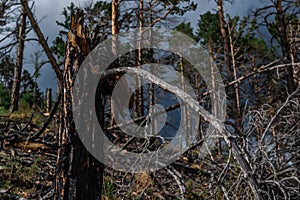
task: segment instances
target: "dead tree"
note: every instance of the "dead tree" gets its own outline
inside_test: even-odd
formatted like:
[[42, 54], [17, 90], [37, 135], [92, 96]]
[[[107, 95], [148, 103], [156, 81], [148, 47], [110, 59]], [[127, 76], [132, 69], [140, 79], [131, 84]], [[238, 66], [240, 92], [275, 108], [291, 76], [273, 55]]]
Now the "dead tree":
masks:
[[73, 96], [72, 92], [73, 84], [75, 80], [75, 76], [79, 69], [79, 67], [87, 53], [90, 49], [89, 48], [87, 36], [83, 29], [83, 13], [79, 11], [76, 15], [71, 17], [71, 28], [66, 45], [62, 85], [62, 93], [60, 117], [59, 138], [59, 143], [57, 163], [56, 186], [56, 194], [55, 199], [101, 199], [103, 168], [100, 162], [93, 158], [84, 147], [76, 131], [72, 113], [72, 104]]
[[12, 90], [11, 99], [10, 112], [12, 113], [17, 110], [18, 110], [19, 101], [20, 97], [21, 74], [22, 73], [23, 63], [24, 50], [25, 46], [26, 28], [26, 15], [25, 10], [23, 5], [22, 7], [22, 8], [19, 27], [18, 34], [18, 41], [17, 56], [17, 60], [16, 65], [14, 71], [14, 77]]
[[[228, 26], [225, 20], [224, 5], [225, 0], [219, 0], [217, 1], [218, 9], [219, 21], [220, 25], [220, 29], [223, 41], [224, 57], [224, 64], [226, 72], [227, 80], [229, 82], [233, 81], [237, 78], [235, 65], [232, 64], [235, 62], [234, 56], [232, 57], [230, 56], [234, 54], [232, 47], [231, 49], [232, 42], [229, 37], [230, 35], [227, 30], [227, 26]], [[239, 102], [239, 90], [237, 82], [233, 87], [228, 88], [227, 93], [227, 94], [232, 100], [232, 107], [233, 112], [232, 114], [236, 124], [235, 127], [237, 133], [241, 133], [241, 115], [239, 107], [240, 107]]]

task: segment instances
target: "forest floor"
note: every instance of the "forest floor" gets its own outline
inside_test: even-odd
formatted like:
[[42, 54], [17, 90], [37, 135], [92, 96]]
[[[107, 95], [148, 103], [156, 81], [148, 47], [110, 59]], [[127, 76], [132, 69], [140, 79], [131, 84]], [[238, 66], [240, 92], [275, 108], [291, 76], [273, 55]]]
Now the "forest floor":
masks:
[[56, 161], [56, 150], [55, 146], [56, 142], [56, 128], [55, 123], [52, 123], [43, 133], [40, 137], [32, 141], [30, 139], [34, 134], [38, 132], [44, 122], [48, 118], [41, 112], [36, 112], [29, 110], [23, 110], [9, 116], [4, 112], [1, 113], [0, 120], [0, 199], [40, 199], [48, 193], [53, 191], [53, 187]]
[[[0, 112], [0, 199], [52, 199], [54, 192], [57, 152], [58, 119], [54, 118], [45, 131], [33, 140], [32, 137], [38, 132], [48, 117], [42, 112], [27, 110], [22, 110], [12, 115], [8, 115], [7, 112]], [[129, 173], [119, 172], [107, 167], [104, 175], [102, 192], [104, 200], [111, 199], [182, 199], [181, 196], [185, 192], [185, 199], [197, 199], [205, 197], [208, 190], [210, 173], [213, 169], [199, 161], [196, 149], [195, 151], [190, 151], [170, 166], [152, 173], [133, 174]]]

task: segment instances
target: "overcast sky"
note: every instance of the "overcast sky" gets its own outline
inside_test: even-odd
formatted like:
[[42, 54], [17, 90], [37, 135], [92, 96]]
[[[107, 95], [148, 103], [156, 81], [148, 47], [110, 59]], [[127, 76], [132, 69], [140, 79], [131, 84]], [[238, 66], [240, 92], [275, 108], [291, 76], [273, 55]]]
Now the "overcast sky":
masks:
[[[77, 0], [71, 1], [65, 0], [36, 0], [35, 3], [35, 14], [37, 17], [37, 19], [43, 19], [40, 23], [41, 28], [46, 37], [48, 37], [48, 41], [49, 45], [52, 45], [52, 41], [54, 40], [58, 33], [58, 28], [55, 21], [62, 21], [63, 17], [61, 15], [63, 8], [69, 5], [73, 1], [77, 5], [83, 5], [88, 0]], [[195, 30], [200, 15], [208, 11], [213, 11], [217, 8], [216, 4], [214, 0], [194, 0], [194, 2], [198, 4], [196, 11], [187, 13], [184, 17], [184, 21], [191, 23]], [[225, 3], [225, 12], [233, 15], [247, 15], [254, 8], [260, 4], [259, 0], [235, 0], [233, 4]], [[42, 74], [39, 80], [40, 89], [44, 90], [48, 87], [53, 87], [56, 91], [56, 86], [55, 75], [51, 69], [50, 65], [45, 65], [42, 69]], [[39, 48], [38, 44], [27, 43], [26, 57], [29, 58], [30, 53], [31, 54]], [[24, 67], [30, 70], [28, 65]], [[27, 64], [29, 61], [27, 59]]]

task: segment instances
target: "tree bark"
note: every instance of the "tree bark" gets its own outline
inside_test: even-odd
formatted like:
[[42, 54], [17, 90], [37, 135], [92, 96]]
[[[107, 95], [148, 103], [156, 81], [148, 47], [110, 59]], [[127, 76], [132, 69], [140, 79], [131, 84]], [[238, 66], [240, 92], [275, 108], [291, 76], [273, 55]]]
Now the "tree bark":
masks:
[[115, 35], [119, 33], [118, 21], [119, 15], [119, 1], [117, 0], [112, 0], [112, 35]]
[[[143, 63], [143, 59], [142, 57], [143, 51], [141, 47], [142, 42], [143, 38], [144, 19], [144, 0], [139, 0], [139, 22], [140, 38], [138, 51], [137, 66], [140, 70], [140, 67]], [[137, 116], [140, 117], [144, 115], [144, 103], [143, 98], [144, 90], [142, 85], [137, 91], [136, 96], [136, 108]], [[140, 85], [142, 84], [142, 80], [138, 77], [138, 85]]]
[[224, 55], [224, 62], [225, 68], [227, 75], [228, 82], [231, 82], [232, 80], [232, 73], [230, 65], [231, 65], [230, 60], [230, 49], [228, 44], [228, 38], [227, 34], [225, 21], [224, 16], [223, 4], [223, 0], [218, 0], [218, 9], [220, 28], [223, 41]]
[[[291, 49], [288, 41], [287, 34], [287, 25], [288, 25], [286, 21], [285, 15], [283, 11], [282, 4], [282, 0], [277, 0], [276, 8], [277, 12], [278, 20], [278, 30], [279, 40], [281, 47], [283, 59], [284, 64], [290, 63], [292, 60], [290, 56]], [[287, 75], [287, 84], [288, 90], [290, 94], [297, 88], [295, 88], [294, 77], [293, 68], [292, 66], [288, 66], [286, 69]]]
[[[57, 163], [58, 167], [56, 177], [56, 194], [55, 199], [101, 199], [103, 168], [102, 164], [91, 156], [87, 151], [81, 141], [76, 130], [72, 114], [72, 105], [73, 97], [72, 90], [76, 75], [83, 60], [86, 53], [85, 51], [88, 47], [86, 41], [86, 34], [82, 32], [83, 20], [82, 21], [83, 15], [80, 11], [76, 16], [76, 18], [72, 16], [71, 28], [66, 46], [65, 59], [62, 83], [62, 94], [59, 131], [59, 145]], [[73, 43], [76, 41], [80, 41], [77, 43]]]
[[[115, 57], [118, 55], [118, 39], [116, 36], [119, 32], [118, 20], [119, 18], [119, 0], [112, 0], [112, 28], [111, 26], [112, 32], [112, 52]], [[115, 103], [120, 103], [118, 102], [114, 102], [112, 98], [110, 96], [110, 103], [109, 101], [110, 107], [110, 115], [111, 113], [110, 120], [110, 126], [113, 126], [115, 118]], [[113, 64], [113, 68], [117, 67], [116, 66], [116, 60]], [[118, 77], [115, 78], [118, 79]]]
[[[228, 39], [228, 35], [226, 29], [226, 23], [224, 18], [223, 1], [224, 0], [218, 0], [218, 8], [219, 18], [221, 33], [223, 41], [224, 55], [225, 68], [227, 76], [227, 80], [229, 84], [230, 82], [234, 81], [237, 77], [232, 75], [233, 70], [231, 66], [231, 60], [230, 62], [231, 57], [230, 55], [234, 53], [232, 52], [231, 52]], [[237, 83], [233, 87], [229, 87], [227, 91], [227, 94], [232, 101], [233, 115], [233, 117], [235, 121], [235, 128], [237, 132], [237, 133], [241, 133], [241, 120], [239, 104], [239, 97], [238, 92], [239, 92]], [[234, 57], [232, 57], [232, 61], [234, 62]]]
[[299, 64], [294, 65], [299, 60], [297, 56], [297, 52], [299, 51], [300, 47], [300, 42], [299, 44], [300, 38], [300, 19], [297, 20], [299, 21], [295, 24], [291, 23], [291, 22], [289, 23], [287, 28], [289, 45], [291, 49], [290, 54], [292, 65], [293, 63], [292, 69], [293, 67], [293, 72], [295, 87], [296, 88], [300, 87], [300, 66]]
[[18, 110], [19, 101], [20, 97], [20, 92], [21, 76], [23, 65], [23, 60], [25, 43], [26, 33], [26, 15], [24, 7], [22, 6], [19, 29], [18, 34], [18, 43], [17, 56], [17, 60], [14, 71], [14, 77], [12, 90], [11, 99], [10, 113], [12, 113], [17, 110]]
[[[239, 82], [237, 82], [233, 85], [234, 93], [234, 98], [233, 102], [234, 106], [234, 117], [236, 124], [237, 129], [239, 133], [242, 131], [242, 116], [240, 106], [240, 97], [239, 92], [240, 94], [239, 87]], [[231, 55], [231, 59], [233, 74], [233, 81], [237, 80], [238, 78], [237, 70], [238, 71], [236, 64], [235, 57], [234, 42], [232, 36], [232, 31], [230, 26], [228, 24], [228, 32]]]
[[[217, 113], [217, 107], [218, 107], [217, 103], [216, 88], [215, 68], [214, 66], [213, 49], [212, 41], [211, 37], [209, 37], [208, 42], [208, 46], [210, 61], [211, 79], [211, 83], [212, 97], [213, 101], [212, 102], [212, 112], [215, 116]], [[218, 155], [221, 156], [222, 154], [222, 140], [220, 139], [218, 139], [217, 143], [218, 151]]]

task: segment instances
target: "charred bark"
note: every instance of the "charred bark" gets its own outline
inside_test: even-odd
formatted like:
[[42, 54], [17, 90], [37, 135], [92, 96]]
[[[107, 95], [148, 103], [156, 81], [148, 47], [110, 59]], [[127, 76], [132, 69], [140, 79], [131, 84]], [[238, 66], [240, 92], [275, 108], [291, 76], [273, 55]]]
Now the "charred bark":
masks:
[[57, 162], [56, 187], [56, 199], [101, 199], [103, 168], [102, 164], [91, 156], [83, 145], [75, 128], [72, 112], [72, 105], [73, 97], [72, 90], [75, 77], [84, 58], [87, 52], [88, 46], [86, 35], [83, 31], [83, 15], [80, 11], [76, 16], [77, 17], [72, 16], [71, 28], [66, 46], [65, 59], [62, 84], [62, 93], [60, 117], [59, 138], [59, 145]]

